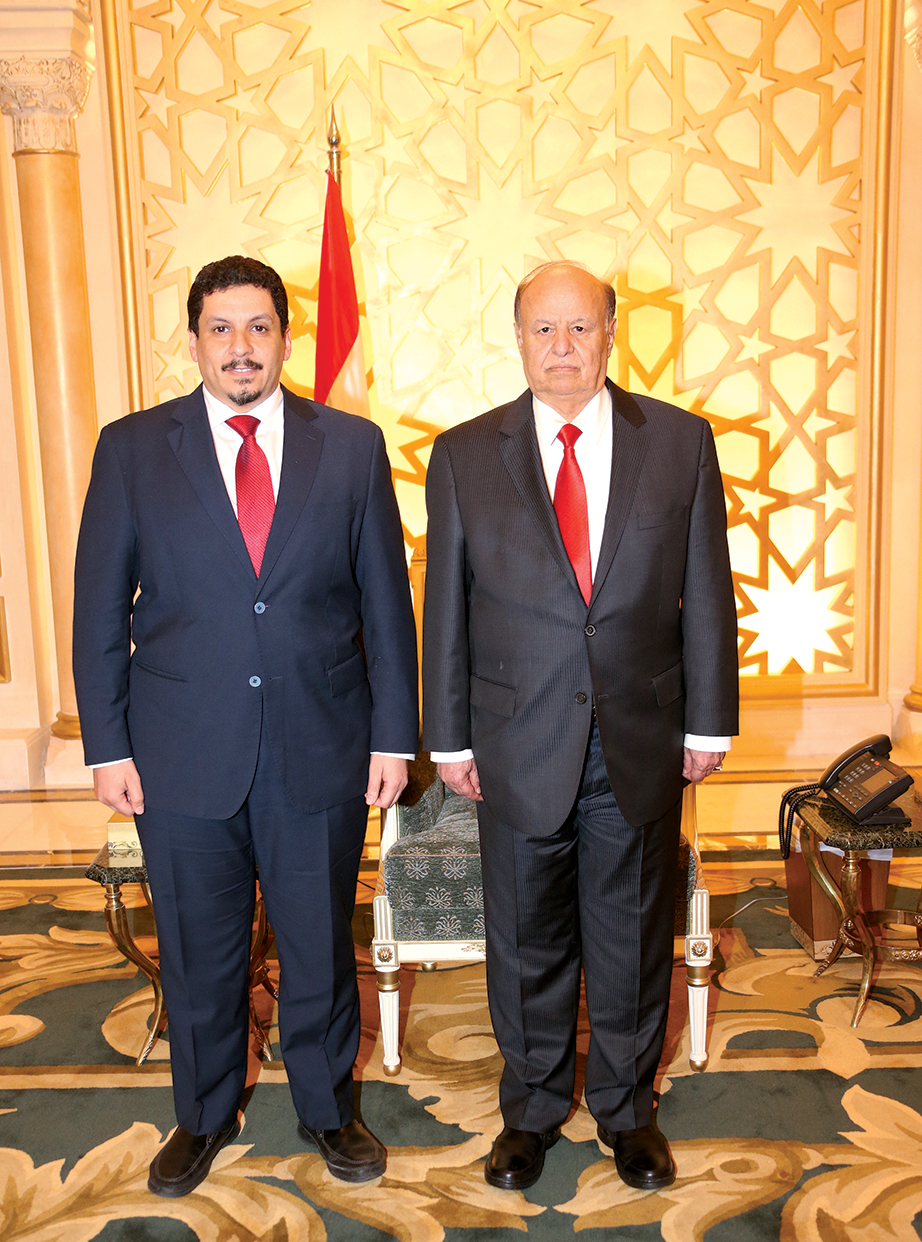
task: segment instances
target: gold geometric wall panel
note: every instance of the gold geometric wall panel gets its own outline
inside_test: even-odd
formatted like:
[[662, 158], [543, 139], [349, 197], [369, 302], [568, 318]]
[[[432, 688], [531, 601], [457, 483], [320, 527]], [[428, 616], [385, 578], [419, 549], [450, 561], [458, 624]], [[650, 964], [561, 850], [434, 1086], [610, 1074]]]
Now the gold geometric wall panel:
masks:
[[190, 280], [202, 263], [240, 249], [277, 266], [290, 290], [295, 346], [286, 375], [295, 388], [310, 395], [329, 109], [334, 102], [344, 148], [343, 198], [351, 219], [372, 416], [385, 429], [409, 544], [419, 544], [426, 528], [422, 486], [430, 444], [437, 431], [511, 398], [524, 386], [510, 321], [514, 288], [527, 269], [549, 258], [572, 258], [615, 280], [620, 306], [614, 379], [634, 391], [647, 392], [707, 415], [714, 427], [725, 483], [740, 614], [740, 659], [754, 691], [793, 684], [820, 691], [867, 687], [876, 676], [866, 603], [873, 586], [868, 557], [876, 412], [861, 408], [874, 345], [863, 316], [873, 285], [871, 194], [879, 65], [868, 56], [890, 11], [884, 0], [665, 0], [641, 6], [632, 0], [268, 0], [152, 0], [119, 11], [130, 83], [129, 140], [137, 155], [136, 217], [143, 235], [142, 317], [152, 339], [152, 401], [189, 391], [198, 376], [186, 353], [183, 307]]

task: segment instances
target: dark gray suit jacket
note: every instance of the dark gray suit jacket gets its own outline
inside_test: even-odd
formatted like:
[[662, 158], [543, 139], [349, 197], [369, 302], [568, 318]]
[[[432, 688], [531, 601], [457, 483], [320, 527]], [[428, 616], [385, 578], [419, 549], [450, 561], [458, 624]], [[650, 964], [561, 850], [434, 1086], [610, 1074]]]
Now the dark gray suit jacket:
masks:
[[473, 747], [485, 801], [497, 818], [529, 834], [548, 834], [558, 830], [574, 804], [595, 707], [609, 776], [619, 806], [629, 823], [644, 824], [664, 814], [681, 795], [684, 733], [719, 736], [737, 732], [738, 680], [736, 620], [726, 536], [725, 503], [711, 430], [706, 420], [647, 396], [633, 397], [609, 382], [614, 418], [611, 487], [604, 534], [589, 607], [584, 603], [557, 526], [540, 459], [530, 393], [440, 435], [434, 443], [427, 479], [428, 535], [424, 638], [424, 748], [451, 752]]
[[193, 394], [107, 425], [99, 440], [78, 543], [74, 632], [74, 668], [86, 760], [91, 764], [134, 756], [148, 806], [197, 817], [226, 818], [238, 811], [251, 785], [261, 735], [266, 735], [289, 797], [301, 811], [318, 811], [365, 793], [370, 750], [415, 753], [418, 739], [416, 644], [402, 533], [381, 430], [370, 422], [284, 392], [284, 448], [277, 504], [258, 580], [253, 569], [218, 464], [201, 388]]

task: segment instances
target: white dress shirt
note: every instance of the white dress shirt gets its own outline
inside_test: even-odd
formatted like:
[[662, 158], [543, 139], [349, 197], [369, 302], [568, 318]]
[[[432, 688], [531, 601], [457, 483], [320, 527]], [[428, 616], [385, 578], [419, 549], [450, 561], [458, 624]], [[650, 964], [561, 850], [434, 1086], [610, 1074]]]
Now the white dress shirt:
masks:
[[[243, 439], [227, 422], [237, 412], [255, 417], [260, 420], [255, 435], [256, 442], [267, 457], [275, 500], [278, 496], [284, 444], [284, 396], [280, 384], [270, 395], [257, 404], [244, 407], [237, 411], [232, 411], [203, 387], [202, 391], [219, 467], [235, 514], [237, 514], [236, 481], [236, 461]], [[388, 757], [414, 759], [415, 755], [390, 752], [370, 752]], [[92, 765], [93, 768], [111, 766], [125, 759]]]
[[[264, 452], [268, 461], [274, 496], [277, 501], [281, 470], [284, 440], [284, 400], [281, 386], [277, 386], [274, 392], [257, 404], [243, 407], [235, 413], [255, 416], [260, 421], [255, 434], [256, 443]], [[203, 387], [203, 395], [218, 462], [235, 515], [237, 511], [235, 468], [242, 438], [226, 421], [235, 414]]]
[[[611, 395], [606, 385], [583, 408], [571, 423], [582, 432], [574, 444], [574, 452], [584, 480], [587, 499], [591, 568], [594, 580], [604, 528], [609, 498], [612, 459], [613, 427]], [[557, 437], [567, 420], [533, 395], [533, 408], [538, 445], [549, 494], [553, 498], [558, 472], [563, 459], [563, 444]], [[730, 750], [732, 738], [685, 734], [684, 747], [702, 752], [719, 752]], [[432, 762], [460, 762], [474, 757], [471, 749], [457, 752], [432, 752]]]

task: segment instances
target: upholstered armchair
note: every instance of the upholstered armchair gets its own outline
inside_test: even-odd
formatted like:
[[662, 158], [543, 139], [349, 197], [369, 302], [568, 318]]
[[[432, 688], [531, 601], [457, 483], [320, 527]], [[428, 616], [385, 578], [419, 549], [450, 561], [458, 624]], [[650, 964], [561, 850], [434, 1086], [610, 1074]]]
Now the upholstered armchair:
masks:
[[[409, 784], [394, 807], [384, 817], [377, 888], [374, 900], [374, 937], [371, 949], [379, 996], [385, 1074], [392, 1076], [401, 1071], [398, 1041], [400, 965], [421, 962], [424, 969], [434, 969], [438, 963], [476, 962], [484, 959], [484, 919], [479, 841], [475, 803], [446, 791], [427, 755], [411, 763]], [[707, 1062], [706, 1039], [707, 997], [711, 958], [707, 890], [701, 886], [694, 818], [694, 786], [688, 786], [683, 805], [683, 835], [680, 841], [675, 928], [678, 956], [682, 955], [683, 938], [687, 970], [691, 1031], [690, 1064], [702, 1070]]]
[[484, 960], [484, 913], [478, 831], [475, 804], [447, 791], [427, 756], [410, 764], [410, 780], [397, 804], [384, 815], [377, 891], [374, 901], [374, 937], [371, 948], [379, 993], [385, 1074], [396, 1075], [401, 1067], [398, 1046], [399, 995], [399, 969], [402, 963], [416, 962], [431, 970], [441, 962], [468, 962]]

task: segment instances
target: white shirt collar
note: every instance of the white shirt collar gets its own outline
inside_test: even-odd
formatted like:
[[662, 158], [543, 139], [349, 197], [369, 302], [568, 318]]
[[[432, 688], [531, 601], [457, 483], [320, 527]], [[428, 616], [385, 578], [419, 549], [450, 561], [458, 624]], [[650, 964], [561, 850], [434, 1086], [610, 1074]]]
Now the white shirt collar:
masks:
[[209, 422], [213, 430], [217, 426], [221, 426], [236, 413], [251, 415], [258, 418], [261, 424], [261, 431], [267, 430], [278, 421], [280, 425], [283, 419], [284, 397], [281, 386], [277, 385], [274, 391], [257, 404], [242, 407], [238, 410], [233, 410], [215, 397], [203, 386], [203, 393]]
[[[572, 422], [582, 431], [586, 448], [591, 444], [599, 445], [606, 430], [606, 421], [610, 426], [612, 414], [612, 404], [607, 385], [603, 385], [602, 389], [587, 403]], [[554, 442], [561, 428], [567, 421], [556, 411], [533, 394], [533, 407], [537, 437], [540, 445], [549, 446]]]

